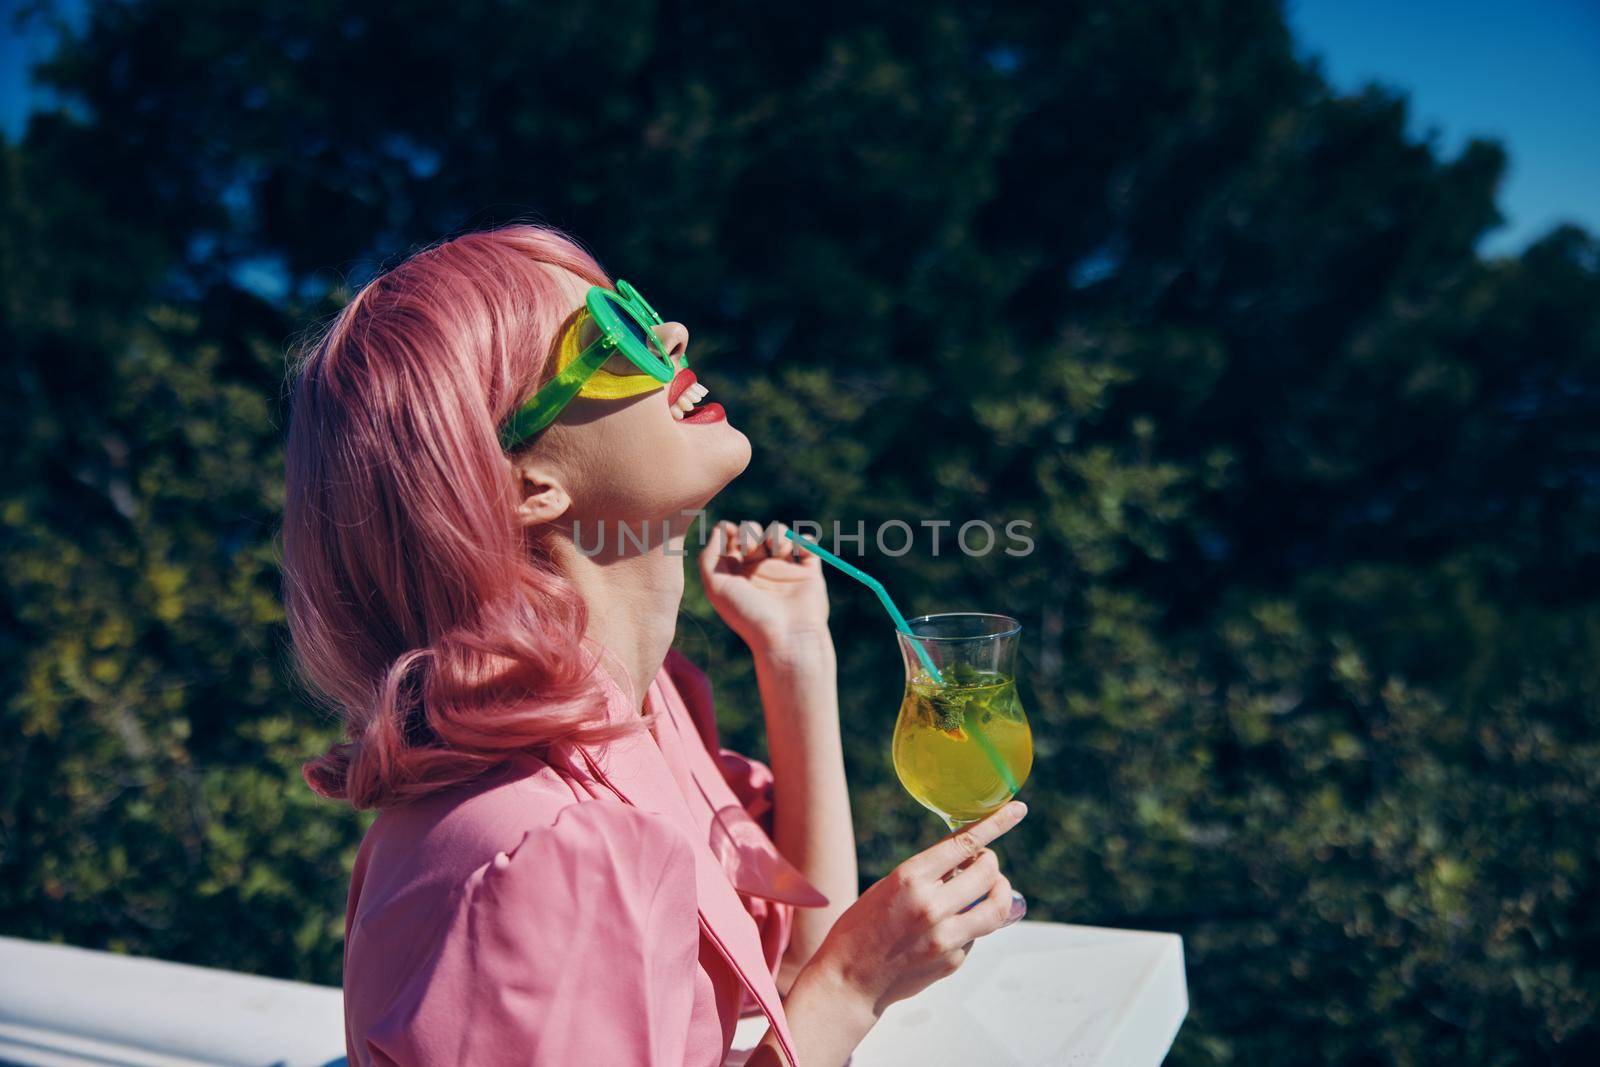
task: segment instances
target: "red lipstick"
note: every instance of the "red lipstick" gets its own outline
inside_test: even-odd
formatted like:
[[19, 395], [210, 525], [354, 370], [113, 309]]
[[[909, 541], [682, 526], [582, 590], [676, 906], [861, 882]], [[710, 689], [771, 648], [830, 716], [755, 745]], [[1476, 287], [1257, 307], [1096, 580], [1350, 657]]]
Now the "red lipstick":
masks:
[[674, 376], [669, 386], [667, 401], [669, 407], [676, 402], [686, 389], [697, 383], [697, 378], [691, 370], [684, 368]]
[[701, 424], [718, 422], [726, 420], [725, 410], [720, 403], [712, 402], [700, 405], [689, 415], [683, 418], [681, 422], [687, 424]]

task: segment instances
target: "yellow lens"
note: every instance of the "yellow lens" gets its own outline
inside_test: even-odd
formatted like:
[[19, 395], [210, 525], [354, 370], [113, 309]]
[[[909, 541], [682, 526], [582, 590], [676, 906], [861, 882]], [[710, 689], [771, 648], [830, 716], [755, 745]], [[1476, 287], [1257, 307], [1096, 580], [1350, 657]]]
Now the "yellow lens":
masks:
[[[579, 390], [577, 396], [592, 399], [624, 399], [664, 388], [664, 384], [645, 372], [620, 375], [599, 368]], [[558, 351], [556, 372], [560, 372], [577, 359], [583, 347], [580, 343], [584, 325], [591, 318], [586, 308], [573, 321], [564, 334]]]
[[624, 376], [614, 375], [600, 369], [579, 390], [578, 396], [594, 399], [621, 399], [655, 391], [664, 388], [664, 384], [649, 375], [642, 373]]

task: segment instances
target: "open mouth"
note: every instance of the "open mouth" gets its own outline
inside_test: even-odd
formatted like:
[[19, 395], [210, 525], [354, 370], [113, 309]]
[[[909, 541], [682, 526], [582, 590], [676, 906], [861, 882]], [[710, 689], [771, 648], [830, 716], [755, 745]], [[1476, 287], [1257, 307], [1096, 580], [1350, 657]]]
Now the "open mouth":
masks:
[[674, 419], [681, 422], [698, 424], [725, 420], [725, 410], [716, 402], [704, 403], [709, 390], [699, 383], [693, 372], [685, 368], [675, 375], [668, 391], [668, 402]]

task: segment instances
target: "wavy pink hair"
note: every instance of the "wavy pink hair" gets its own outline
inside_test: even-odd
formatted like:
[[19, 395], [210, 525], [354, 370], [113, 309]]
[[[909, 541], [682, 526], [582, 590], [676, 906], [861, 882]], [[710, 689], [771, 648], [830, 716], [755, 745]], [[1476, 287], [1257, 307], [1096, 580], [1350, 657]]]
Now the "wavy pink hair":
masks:
[[344, 718], [347, 739], [302, 767], [303, 778], [316, 793], [363, 808], [390, 806], [478, 776], [516, 754], [559, 740], [601, 742], [638, 726], [605, 723], [592, 658], [580, 646], [588, 615], [574, 588], [552, 568], [515, 518], [515, 485], [496, 430], [545, 378], [552, 343], [569, 312], [556, 285], [557, 267], [598, 285], [613, 285], [595, 259], [568, 236], [549, 227], [519, 224], [459, 236], [415, 253], [362, 288], [296, 358], [287, 446], [283, 554], [284, 597], [296, 668], [315, 695]]

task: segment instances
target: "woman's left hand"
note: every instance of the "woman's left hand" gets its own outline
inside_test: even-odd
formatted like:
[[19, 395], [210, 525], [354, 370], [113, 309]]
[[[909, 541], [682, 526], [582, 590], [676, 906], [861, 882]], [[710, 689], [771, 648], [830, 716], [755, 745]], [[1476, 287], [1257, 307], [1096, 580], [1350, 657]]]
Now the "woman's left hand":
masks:
[[774, 522], [764, 531], [752, 521], [737, 527], [730, 521], [718, 522], [700, 556], [700, 571], [706, 595], [719, 615], [757, 654], [773, 652], [827, 633], [828, 603], [821, 559], [797, 547], [785, 537], [787, 526]]

